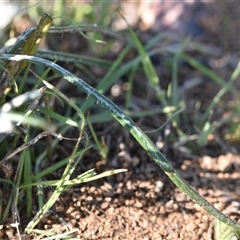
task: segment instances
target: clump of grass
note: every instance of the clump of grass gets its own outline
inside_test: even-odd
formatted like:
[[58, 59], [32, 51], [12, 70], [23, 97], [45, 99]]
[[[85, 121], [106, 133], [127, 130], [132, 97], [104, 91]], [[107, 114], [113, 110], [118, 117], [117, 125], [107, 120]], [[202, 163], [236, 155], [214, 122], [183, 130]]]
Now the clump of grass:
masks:
[[[135, 33], [129, 26], [130, 36], [126, 42], [126, 46], [113, 63], [93, 57], [89, 58], [61, 52], [39, 51], [35, 57], [16, 55], [5, 55], [0, 58], [5, 61], [27, 61], [36, 64], [36, 68], [47, 67], [44, 73], [39, 77], [35, 74], [39, 81], [32, 85], [32, 90], [44, 84], [46, 88], [42, 95], [33, 90], [34, 99], [39, 97], [45, 100], [45, 106], [36, 105], [38, 110], [32, 109], [31, 114], [42, 123], [41, 127], [44, 128], [52, 123], [60, 136], [51, 131], [38, 133], [35, 138], [31, 138], [33, 123], [32, 118], [27, 117], [22, 108], [21, 123], [26, 123], [26, 135], [21, 150], [21, 156], [19, 160], [18, 169], [13, 180], [1, 178], [0, 180], [10, 191], [10, 200], [2, 216], [4, 222], [10, 213], [10, 208], [13, 203], [17, 216], [19, 199], [27, 199], [29, 204], [26, 210], [26, 216], [30, 220], [33, 207], [33, 190], [35, 185], [40, 193], [42, 186], [51, 186], [56, 189], [50, 199], [45, 204], [42, 195], [38, 193], [38, 200], [39, 212], [28, 222], [25, 232], [33, 232], [37, 224], [53, 205], [61, 193], [73, 185], [88, 181], [97, 180], [98, 178], [124, 171], [123, 169], [110, 171], [97, 175], [92, 169], [75, 178], [71, 178], [73, 172], [83, 155], [89, 148], [89, 137], [85, 130], [85, 114], [96, 102], [98, 106], [106, 110], [90, 117], [88, 121], [93, 122], [100, 122], [109, 121], [110, 118], [114, 118], [127, 129], [138, 142], [164, 171], [179, 189], [202, 207], [214, 217], [237, 230], [240, 230], [239, 225], [216, 209], [187, 184], [175, 170], [166, 158], [142, 130], [136, 126], [132, 119], [103, 94], [123, 75], [130, 73], [129, 84], [125, 106], [127, 110], [130, 108], [135, 74], [142, 67], [151, 87], [155, 90], [156, 97], [162, 109], [156, 111], [142, 112], [138, 115], [145, 116], [161, 112], [165, 113], [178, 135], [188, 137], [181, 128], [179, 112], [185, 105], [184, 100], [178, 92], [178, 79], [177, 75], [179, 60], [183, 59], [221, 86], [220, 90], [201, 119], [195, 122], [195, 127], [199, 132], [198, 145], [203, 145], [209, 134], [214, 132], [224, 122], [216, 123], [211, 121], [211, 113], [219, 102], [222, 96], [228, 91], [235, 95], [239, 93], [230, 86], [239, 74], [239, 66], [234, 70], [229, 83], [184, 53], [184, 50], [191, 40], [188, 39], [173, 53], [173, 78], [166, 91], [160, 87], [161, 83], [150, 60], [150, 56], [161, 50], [150, 50], [159, 35], [144, 47]], [[73, 127], [78, 128], [79, 134], [74, 149], [68, 158], [60, 159], [57, 163], [47, 167], [43, 170], [39, 167], [41, 162], [49, 156], [67, 131]], [[84, 81], [60, 66], [44, 58], [49, 58], [57, 61], [59, 60], [74, 64], [81, 63], [81, 67], [93, 65], [107, 69], [106, 73], [94, 88], [90, 86]], [[49, 83], [60, 77], [63, 78], [85, 92], [88, 98], [82, 103], [78, 100], [70, 99]], [[53, 136], [54, 140], [49, 140], [50, 146], [38, 156], [33, 157], [37, 160], [32, 160], [32, 154], [28, 146], [35, 145], [40, 138]], [[48, 104], [47, 97], [59, 101], [66, 110], [63, 115], [56, 113]], [[61, 179], [49, 181], [45, 180], [46, 175], [65, 166]], [[139, 54], [131, 61], [124, 64], [123, 60], [134, 45]], [[72, 31], [76, 26], [53, 28], [49, 31]], [[10, 118], [11, 114], [2, 112], [1, 116], [11, 121], [19, 122], [18, 118]], [[100, 27], [94, 27], [94, 29], [116, 36], [108, 28]], [[78, 30], [88, 31], [92, 26], [78, 26]], [[47, 77], [50, 69], [54, 72], [55, 76]], [[14, 147], [17, 147], [17, 137], [16, 135]], [[96, 137], [94, 141], [101, 147]], [[16, 216], [15, 221], [20, 221]], [[21, 88], [24, 93], [24, 85]], [[74, 110], [75, 114], [69, 114]], [[23, 103], [30, 99], [26, 98]], [[93, 128], [91, 133], [95, 134]], [[46, 117], [45, 121], [42, 116]]]
[[[28, 221], [25, 231], [32, 232], [34, 228], [38, 223], [49, 211], [61, 194], [71, 187], [82, 183], [92, 181], [115, 174], [126, 171], [125, 169], [111, 170], [98, 174], [92, 169], [73, 178], [72, 175], [81, 160], [83, 155], [90, 148], [89, 137], [85, 130], [85, 118], [83, 112], [75, 103], [75, 99], [70, 99], [60, 91], [50, 84], [51, 80], [47, 76], [50, 69], [42, 70], [41, 66], [37, 66], [37, 70], [31, 72], [36, 79], [30, 92], [25, 92], [26, 86], [30, 82], [26, 73], [19, 84], [19, 91], [20, 95], [15, 97], [11, 94], [13, 98], [2, 105], [0, 109], [0, 118], [3, 123], [9, 125], [9, 131], [5, 128], [1, 129], [1, 146], [7, 150], [1, 153], [0, 167], [4, 175], [0, 177], [0, 182], [4, 187], [9, 202], [1, 201], [0, 221], [2, 225], [12, 214], [12, 227], [16, 228], [20, 236], [19, 225], [23, 218]], [[47, 160], [53, 157], [52, 153], [58, 146], [60, 141], [72, 141], [76, 142], [75, 146], [69, 157], [57, 160], [59, 162], [52, 164], [47, 164]], [[61, 115], [54, 111], [49, 102], [53, 101], [55, 98], [65, 110], [65, 114]], [[55, 189], [49, 200], [45, 203], [42, 191], [44, 187], [50, 187]], [[72, 128], [77, 128], [79, 133], [78, 138], [67, 138], [63, 136]], [[55, 180], [47, 181], [48, 176], [62, 169], [64, 169], [61, 179]], [[21, 134], [16, 131], [21, 125], [25, 125], [23, 144], [18, 144]], [[16, 47], [10, 48], [15, 50], [28, 44], [32, 38], [32, 35], [28, 35], [29, 39], [25, 38], [22, 46], [17, 42]], [[8, 68], [13, 66], [22, 68], [22, 64], [15, 65], [12, 61], [10, 65], [6, 64], [3, 70], [9, 73]], [[37, 144], [44, 138], [47, 138], [47, 145], [44, 149]], [[32, 219], [32, 213], [34, 208], [40, 209]], [[68, 117], [68, 112], [75, 111], [75, 117]], [[12, 138], [8, 133], [15, 132], [15, 136]], [[41, 72], [41, 77], [36, 74], [35, 72]], [[2, 76], [3, 84], [5, 79], [3, 74]], [[9, 143], [13, 138], [11, 148]], [[15, 75], [15, 80], [20, 72]], [[43, 101], [45, 106], [40, 106]], [[97, 62], [101, 64], [101, 61], [95, 60]], [[42, 79], [48, 79], [48, 82]], [[13, 54], [16, 52], [8, 52]], [[28, 63], [24, 60], [24, 64]], [[39, 85], [44, 86], [40, 88]]]

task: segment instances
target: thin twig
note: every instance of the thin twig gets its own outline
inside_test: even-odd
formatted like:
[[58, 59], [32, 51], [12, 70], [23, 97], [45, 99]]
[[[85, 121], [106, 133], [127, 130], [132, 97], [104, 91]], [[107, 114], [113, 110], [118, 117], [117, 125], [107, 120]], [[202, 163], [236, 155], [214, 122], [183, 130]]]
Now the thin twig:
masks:
[[73, 140], [75, 141], [79, 139], [64, 138], [66, 137], [64, 137], [60, 134], [49, 132], [43, 132], [39, 134], [36, 137], [29, 141], [25, 143], [16, 149], [11, 153], [4, 157], [0, 162], [0, 167], [4, 164], [5, 164], [7, 160], [8, 160], [14, 156], [18, 153], [22, 151], [32, 145], [34, 145], [42, 138], [51, 135], [54, 137], [58, 138], [60, 140], [64, 139], [67, 140]]

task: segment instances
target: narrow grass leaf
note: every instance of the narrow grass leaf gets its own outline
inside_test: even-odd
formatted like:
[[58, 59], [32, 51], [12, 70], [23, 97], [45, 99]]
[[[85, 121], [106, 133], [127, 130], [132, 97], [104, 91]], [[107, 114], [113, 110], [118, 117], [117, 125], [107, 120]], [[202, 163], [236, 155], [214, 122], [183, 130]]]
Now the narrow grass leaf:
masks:
[[[78, 176], [78, 177], [73, 179], [64, 181], [63, 184], [64, 187], [70, 187], [74, 185], [88, 182], [97, 180], [102, 178], [107, 177], [127, 171], [127, 169], [117, 169], [109, 170], [99, 174], [96, 174], [95, 169], [90, 169], [92, 170], [89, 170], [83, 174]], [[42, 186], [57, 186], [59, 182], [59, 180], [52, 180], [50, 181], [45, 181], [34, 183], [32, 183], [28, 185], [23, 185], [19, 187], [21, 188], [25, 188], [25, 187], [41, 185]], [[66, 191], [66, 188], [65, 189]]]
[[164, 107], [167, 105], [165, 97], [165, 93], [161, 90], [159, 83], [159, 79], [154, 68], [150, 59], [143, 46], [135, 33], [129, 25], [129, 30], [134, 43], [135, 43], [136, 46], [138, 51], [141, 58], [142, 66], [143, 64], [144, 71], [152, 87], [156, 90], [156, 94], [159, 100], [160, 100]]
[[74, 127], [78, 127], [78, 123], [77, 123], [71, 119], [69, 118], [67, 118], [59, 114], [58, 114], [55, 112], [43, 107], [39, 107], [39, 111], [44, 114], [45, 114], [54, 119], [58, 120], [58, 121], [63, 123], [66, 124], [70, 125]]
[[51, 132], [55, 131], [55, 126], [52, 124], [50, 124], [43, 119], [39, 117], [25, 116], [22, 114], [20, 114], [8, 112], [9, 113], [1, 113], [0, 116], [0, 120], [1, 124], [7, 124], [7, 122], [17, 122], [15, 123], [22, 122], [20, 123], [43, 129]]
[[[2, 55], [0, 59], [9, 60], [7, 59], [18, 61], [25, 60], [29, 60], [35, 63], [41, 63], [48, 67], [50, 67], [58, 73], [63, 75], [63, 78], [81, 89], [89, 96], [95, 99], [101, 106], [111, 113], [114, 118], [123, 126], [128, 129], [128, 130], [132, 135], [152, 158], [163, 170], [176, 186], [191, 199], [204, 209], [210, 214], [221, 221], [238, 230], [240, 230], [240, 225], [235, 221], [228, 217], [212, 205], [187, 183], [184, 180], [178, 173], [171, 164], [150, 139], [140, 128], [136, 126], [132, 119], [122, 112], [123, 111], [110, 100], [96, 90], [81, 79], [70, 73], [70, 72], [56, 64], [46, 60], [34, 57], [22, 55]], [[26, 229], [27, 232], [31, 231], [32, 227], [33, 229], [39, 221], [53, 203], [49, 204], [45, 207], [35, 216], [34, 220], [29, 223]], [[70, 164], [66, 168], [62, 178], [57, 187], [56, 191], [60, 194], [64, 189], [63, 182], [69, 180], [69, 176], [68, 173], [71, 168], [71, 166], [73, 159], [72, 159]], [[57, 192], [51, 200], [56, 200]], [[76, 153], [76, 147], [73, 152]]]
[[[24, 184], [28, 186], [28, 187], [25, 188], [26, 194], [26, 203], [27, 201], [26, 208], [26, 215], [28, 219], [30, 217], [32, 213], [33, 205], [32, 186], [31, 188], [32, 180], [31, 176], [32, 174], [32, 161], [30, 151], [30, 149], [28, 148], [23, 152], [24, 156]], [[27, 140], [26, 138], [25, 141]]]
[[171, 97], [170, 95], [171, 101], [171, 105], [175, 106], [178, 105], [179, 100], [180, 98], [178, 88], [178, 68], [180, 57], [187, 45], [190, 41], [191, 38], [189, 37], [187, 37], [184, 42], [180, 45], [180, 47], [177, 52], [176, 51], [173, 61], [172, 76], [172, 80]]
[[[201, 123], [199, 123], [203, 126], [209, 117], [210, 114], [216, 106], [220, 101], [221, 99], [226, 93], [233, 85], [232, 85], [233, 83], [237, 78], [240, 72], [240, 63], [239, 61], [238, 65], [232, 74], [229, 82], [225, 83], [225, 84], [219, 91], [215, 96], [211, 102], [208, 106], [204, 113], [204, 114], [201, 118]], [[236, 89], [236, 96], [238, 96], [240, 92]]]
[[106, 162], [108, 153], [108, 147], [104, 141], [103, 140], [102, 138], [101, 144], [97, 137], [96, 131], [94, 129], [89, 119], [87, 119], [87, 122], [93, 138], [97, 147], [98, 150], [104, 161], [105, 160]]
[[132, 69], [129, 75], [128, 83], [128, 87], [129, 86], [127, 91], [126, 93], [125, 108], [126, 109], [128, 109], [130, 107], [132, 95], [133, 86], [134, 78], [136, 74], [137, 70], [139, 66], [139, 64], [136, 64]]
[[95, 66], [105, 68], [103, 69], [111, 67], [112, 63], [111, 61], [106, 60], [98, 58], [84, 56], [76, 54], [67, 53], [55, 51], [47, 50], [38, 50], [38, 53], [37, 51], [36, 56], [52, 60], [58, 59], [58, 61], [61, 61], [69, 63], [78, 63], [83, 64], [89, 66]]
[[[108, 90], [111, 85], [116, 81], [130, 69], [125, 67], [127, 65], [125, 65], [122, 67], [119, 66], [121, 65], [123, 60], [129, 51], [130, 50], [130, 46], [128, 45], [120, 54], [118, 57], [111, 66], [110, 68], [104, 77], [97, 86], [96, 88], [99, 92], [103, 93]], [[88, 110], [90, 106], [94, 103], [94, 100], [93, 99], [89, 99], [83, 103], [81, 107], [82, 111], [84, 112]]]
[[235, 94], [239, 93], [238, 92], [235, 88], [228, 84], [222, 77], [218, 75], [210, 69], [202, 64], [198, 61], [196, 60], [192, 57], [188, 56], [188, 55], [183, 53], [182, 55], [181, 53], [181, 57], [191, 65], [191, 66], [200, 71], [210, 78], [213, 82], [217, 83], [219, 86], [224, 87], [228, 86], [227, 89], [229, 91]]
[[151, 36], [151, 37], [147, 43], [146, 42], [145, 48], [146, 50], [150, 50], [152, 46], [156, 45], [155, 44], [160, 42], [165, 36], [165, 35], [164, 33], [160, 33], [154, 36]]

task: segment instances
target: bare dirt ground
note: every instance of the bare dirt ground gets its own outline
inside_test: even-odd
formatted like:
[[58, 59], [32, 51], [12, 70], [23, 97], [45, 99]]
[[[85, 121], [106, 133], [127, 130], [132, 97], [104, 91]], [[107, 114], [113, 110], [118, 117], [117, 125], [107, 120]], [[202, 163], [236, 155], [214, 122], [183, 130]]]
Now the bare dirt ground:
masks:
[[[213, 239], [213, 219], [204, 211], [190, 200], [177, 189], [173, 185], [169, 180], [147, 156], [143, 156], [139, 161], [131, 159], [127, 164], [125, 159], [118, 160], [120, 167], [125, 162], [128, 172], [90, 184], [81, 186], [65, 193], [55, 206], [54, 211], [57, 214], [55, 220], [46, 217], [42, 223], [42, 227], [51, 230], [55, 229], [60, 233], [69, 229], [78, 229], [77, 237], [85, 239]], [[185, 179], [202, 195], [217, 208], [236, 220], [238, 220], [240, 215], [240, 205], [239, 201], [240, 193], [240, 157], [229, 154], [214, 158], [207, 156], [194, 160], [184, 160], [178, 170]], [[101, 161], [97, 163], [97, 172], [107, 168], [106, 164]]]
[[[107, 169], [120, 168], [125, 168], [129, 171], [94, 182], [77, 186], [66, 192], [59, 199], [50, 213], [41, 222], [37, 227], [49, 231], [54, 231], [60, 233], [67, 232], [73, 229], [77, 231], [71, 236], [81, 239], [97, 239], [101, 240], [134, 239], [152, 240], [171, 239], [207, 240], [214, 239], [213, 218], [179, 191], [162, 171], [126, 132], [115, 123], [109, 123], [103, 135], [116, 144], [110, 147], [111, 153], [107, 162], [103, 161], [97, 152], [92, 151], [85, 156], [78, 170], [82, 172], [94, 167], [98, 173]], [[164, 153], [184, 179], [212, 204], [217, 208], [235, 220], [239, 221], [240, 213], [240, 169], [239, 142], [227, 143], [222, 143], [220, 139], [227, 129], [220, 129], [209, 141], [207, 145], [191, 153], [165, 143]], [[230, 53], [232, 57], [239, 59], [239, 18], [237, 9], [239, 4], [233, 2], [224, 5], [215, 3], [208, 6], [208, 14], [201, 19], [201, 23], [204, 33], [200, 36], [200, 40], [220, 49], [221, 53], [217, 60], [223, 60]], [[186, 93], [187, 102], [192, 106], [197, 100], [202, 102], [203, 110], [208, 106], [209, 102], [219, 89], [212, 82], [205, 81], [199, 87], [203, 92], [195, 88]], [[8, 224], [1, 230], [5, 232], [1, 239], [17, 239], [16, 234]], [[217, 70], [227, 77], [231, 72], [227, 64]], [[22, 235], [22, 239], [33, 239], [37, 236], [28, 236]], [[158, 121], [156, 116], [149, 120], [155, 123]], [[223, 16], [228, 17], [227, 22], [223, 21]], [[230, 101], [231, 97], [226, 95], [226, 101]], [[46, 193], [51, 194], [51, 189], [46, 189]], [[142, 127], [147, 123], [143, 121]]]

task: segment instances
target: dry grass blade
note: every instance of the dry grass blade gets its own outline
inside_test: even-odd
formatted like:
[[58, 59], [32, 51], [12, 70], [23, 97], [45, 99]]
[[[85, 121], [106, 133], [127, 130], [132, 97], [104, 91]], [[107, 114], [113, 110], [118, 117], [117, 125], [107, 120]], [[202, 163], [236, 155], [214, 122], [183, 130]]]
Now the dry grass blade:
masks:
[[[22, 33], [19, 37], [17, 42], [6, 52], [11, 54], [34, 55], [37, 50], [41, 40], [46, 34], [52, 22], [51, 16], [45, 13], [38, 25], [36, 29], [32, 28], [33, 29], [28, 29]], [[27, 61], [19, 62], [14, 62], [10, 61], [5, 63], [2, 67], [3, 71], [0, 78], [0, 101], [2, 101], [7, 94], [11, 91], [12, 85], [17, 89], [15, 82], [15, 80], [22, 71], [27, 67], [28, 63]]]

